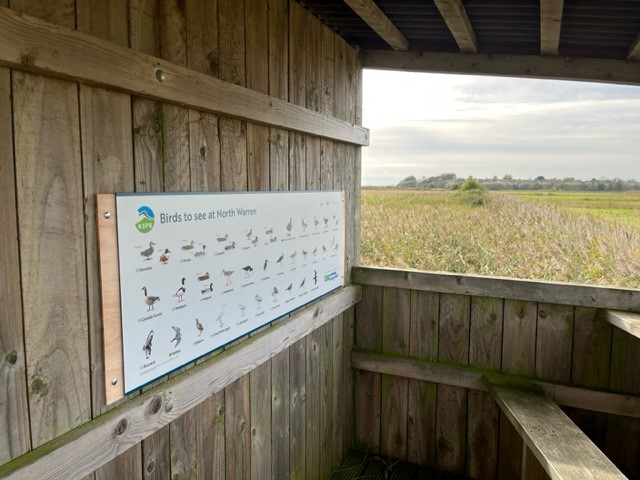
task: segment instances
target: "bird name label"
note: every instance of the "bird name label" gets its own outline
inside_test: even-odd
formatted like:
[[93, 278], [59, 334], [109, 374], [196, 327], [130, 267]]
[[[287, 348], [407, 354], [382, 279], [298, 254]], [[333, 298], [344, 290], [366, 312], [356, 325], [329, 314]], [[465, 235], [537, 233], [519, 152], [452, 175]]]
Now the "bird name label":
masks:
[[116, 194], [123, 362], [124, 366], [124, 392], [128, 393], [221, 347], [226, 344], [259, 328], [333, 290], [344, 285], [344, 201], [342, 192], [332, 191], [282, 192], [127, 194]]

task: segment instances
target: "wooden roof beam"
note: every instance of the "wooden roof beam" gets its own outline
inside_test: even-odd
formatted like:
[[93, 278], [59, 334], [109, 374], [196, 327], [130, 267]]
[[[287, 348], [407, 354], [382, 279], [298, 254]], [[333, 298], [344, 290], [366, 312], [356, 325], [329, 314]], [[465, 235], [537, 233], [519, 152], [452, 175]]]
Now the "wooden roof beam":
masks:
[[627, 55], [627, 59], [629, 60], [640, 61], [640, 35], [639, 33], [634, 42], [630, 48]]
[[409, 50], [409, 42], [404, 36], [384, 13], [372, 0], [344, 0], [347, 5], [356, 13], [383, 39], [395, 50]]
[[541, 0], [540, 5], [540, 55], [557, 56], [559, 51], [560, 36], [564, 4], [564, 0]]
[[440, 12], [456, 42], [461, 52], [466, 53], [477, 53], [478, 49], [478, 45], [476, 36], [463, 4], [461, 0], [434, 0], [435, 4]]

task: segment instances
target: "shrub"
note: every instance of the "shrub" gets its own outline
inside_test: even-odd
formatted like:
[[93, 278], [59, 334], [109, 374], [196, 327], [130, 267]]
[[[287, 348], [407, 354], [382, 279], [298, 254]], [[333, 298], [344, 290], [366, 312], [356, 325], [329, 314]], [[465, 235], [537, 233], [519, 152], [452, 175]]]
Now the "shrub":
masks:
[[482, 206], [486, 205], [488, 198], [488, 191], [485, 186], [473, 178], [469, 178], [461, 185], [456, 195], [457, 200], [462, 203], [474, 206]]

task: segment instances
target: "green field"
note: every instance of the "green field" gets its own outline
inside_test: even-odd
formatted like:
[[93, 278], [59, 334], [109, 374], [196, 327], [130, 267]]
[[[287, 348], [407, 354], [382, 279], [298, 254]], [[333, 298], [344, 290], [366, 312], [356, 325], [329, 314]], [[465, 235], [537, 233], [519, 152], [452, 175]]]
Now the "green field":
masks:
[[487, 206], [475, 207], [460, 203], [451, 191], [362, 190], [362, 264], [368, 265], [558, 281], [640, 288], [640, 193], [556, 192], [491, 192]]

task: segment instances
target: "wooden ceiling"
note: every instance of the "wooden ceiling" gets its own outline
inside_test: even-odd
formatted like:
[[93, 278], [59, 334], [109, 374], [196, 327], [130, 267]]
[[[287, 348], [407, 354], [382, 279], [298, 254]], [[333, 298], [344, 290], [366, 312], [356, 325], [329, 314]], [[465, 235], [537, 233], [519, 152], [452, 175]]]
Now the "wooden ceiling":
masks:
[[350, 43], [362, 48], [364, 67], [495, 74], [584, 79], [628, 83], [640, 83], [640, 0], [299, 0], [302, 4]]

